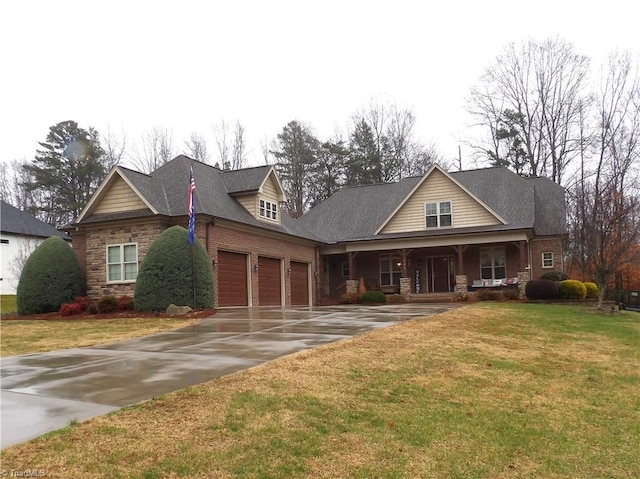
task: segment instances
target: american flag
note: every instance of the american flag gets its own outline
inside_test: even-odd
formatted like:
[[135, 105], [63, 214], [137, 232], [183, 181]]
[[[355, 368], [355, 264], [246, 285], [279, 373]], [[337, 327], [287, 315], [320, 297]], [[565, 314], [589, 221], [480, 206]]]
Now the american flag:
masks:
[[196, 186], [195, 183], [192, 166], [190, 166], [190, 179], [188, 193], [188, 214], [189, 218], [188, 227], [188, 240], [190, 244], [194, 244], [195, 234], [195, 209], [194, 194]]

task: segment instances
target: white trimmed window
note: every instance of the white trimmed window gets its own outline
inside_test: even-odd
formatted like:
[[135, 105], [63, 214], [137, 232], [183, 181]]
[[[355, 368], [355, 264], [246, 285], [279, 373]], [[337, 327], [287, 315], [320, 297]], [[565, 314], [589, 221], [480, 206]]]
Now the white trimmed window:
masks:
[[401, 256], [398, 254], [382, 254], [380, 257], [380, 286], [399, 285], [401, 273]]
[[431, 228], [452, 227], [452, 206], [451, 201], [441, 201], [439, 202], [425, 203], [426, 228]]
[[481, 279], [501, 279], [506, 278], [506, 262], [505, 249], [502, 247], [498, 247], [494, 248], [481, 248], [480, 253], [480, 257]]
[[135, 282], [138, 270], [137, 243], [128, 243], [130, 244], [107, 245], [107, 282]]
[[275, 221], [277, 220], [277, 212], [278, 206], [277, 204], [260, 198], [259, 203], [259, 216], [263, 218], [269, 219]]
[[545, 268], [553, 268], [554, 266], [554, 257], [553, 252], [542, 252], [542, 267]]

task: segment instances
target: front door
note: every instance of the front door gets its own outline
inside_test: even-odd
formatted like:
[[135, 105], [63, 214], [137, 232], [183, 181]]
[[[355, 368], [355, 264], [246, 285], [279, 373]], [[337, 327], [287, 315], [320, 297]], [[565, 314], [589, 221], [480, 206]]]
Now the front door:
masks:
[[450, 292], [454, 290], [455, 282], [455, 271], [454, 256], [435, 256], [427, 258], [427, 287], [429, 292]]

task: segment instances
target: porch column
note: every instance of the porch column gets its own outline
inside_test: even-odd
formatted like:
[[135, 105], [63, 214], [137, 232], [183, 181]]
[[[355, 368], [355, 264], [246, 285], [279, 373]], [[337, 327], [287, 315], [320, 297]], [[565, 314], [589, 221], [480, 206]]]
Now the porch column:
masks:
[[464, 262], [463, 255], [464, 251], [468, 248], [468, 245], [458, 245], [453, 247], [454, 249], [457, 253], [457, 267], [456, 271], [458, 275], [463, 275], [465, 274], [464, 269]]
[[401, 265], [401, 278], [407, 278], [408, 276], [408, 255], [410, 251], [405, 248], [404, 247], [401, 251], [402, 262]]
[[357, 252], [348, 252], [349, 274], [349, 278], [346, 282], [346, 294], [358, 294], [358, 280], [356, 279], [355, 266], [355, 257], [357, 256]]
[[517, 273], [519, 295], [520, 299], [524, 299], [526, 296], [525, 292], [527, 283], [530, 279], [530, 274], [529, 270], [525, 271], [521, 271]]
[[522, 240], [515, 243], [519, 250], [519, 271], [524, 271], [527, 266], [526, 253], [526, 241]]

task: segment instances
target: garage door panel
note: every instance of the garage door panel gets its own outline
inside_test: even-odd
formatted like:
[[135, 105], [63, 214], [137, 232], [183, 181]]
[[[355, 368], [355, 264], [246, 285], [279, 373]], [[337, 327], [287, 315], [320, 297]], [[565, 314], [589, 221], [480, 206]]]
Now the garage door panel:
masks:
[[308, 263], [296, 262], [290, 262], [291, 274], [291, 305], [309, 305], [309, 286]]
[[259, 272], [258, 276], [259, 290], [259, 305], [264, 306], [281, 305], [282, 301], [281, 286], [281, 261], [277, 259], [265, 257], [258, 257]]
[[217, 286], [218, 304], [221, 307], [236, 306], [248, 306], [247, 258], [247, 255], [239, 253], [219, 251], [217, 267], [218, 282]]

